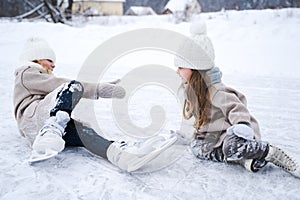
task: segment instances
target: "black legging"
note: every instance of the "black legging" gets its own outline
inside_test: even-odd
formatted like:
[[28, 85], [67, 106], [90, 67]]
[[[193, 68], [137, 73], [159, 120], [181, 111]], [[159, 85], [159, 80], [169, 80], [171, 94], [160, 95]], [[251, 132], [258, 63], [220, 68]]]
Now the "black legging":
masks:
[[82, 124], [82, 123], [75, 120], [71, 119], [68, 123], [66, 128], [65, 129], [66, 134], [63, 137], [66, 143], [65, 145], [67, 146], [71, 146], [75, 147], [77, 146], [84, 147], [91, 152], [102, 157], [103, 158], [107, 159], [107, 157], [106, 153], [108, 148], [112, 142], [107, 140], [96, 133], [93, 129]]
[[[65, 129], [66, 134], [63, 137], [66, 143], [65, 146], [77, 146], [84, 147], [91, 152], [104, 158], [107, 159], [106, 153], [109, 146], [111, 145], [112, 141], [109, 141], [96, 133], [92, 128], [88, 127], [77, 121], [72, 118], [68, 123]], [[81, 83], [77, 81], [73, 80], [68, 83], [66, 83], [62, 89], [58, 94], [56, 100], [56, 104], [54, 108], [50, 111], [50, 116], [55, 116], [58, 111], [66, 111], [71, 117], [71, 113], [81, 98], [82, 98], [84, 89]]]

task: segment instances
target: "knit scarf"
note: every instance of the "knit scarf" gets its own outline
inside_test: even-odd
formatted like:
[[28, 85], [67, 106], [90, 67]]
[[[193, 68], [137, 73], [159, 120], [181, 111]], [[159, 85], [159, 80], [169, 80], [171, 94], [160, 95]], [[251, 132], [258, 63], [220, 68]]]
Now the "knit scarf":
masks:
[[207, 71], [206, 72], [205, 80], [207, 87], [211, 87], [210, 86], [221, 82], [222, 74], [222, 73], [218, 67], [215, 67]]

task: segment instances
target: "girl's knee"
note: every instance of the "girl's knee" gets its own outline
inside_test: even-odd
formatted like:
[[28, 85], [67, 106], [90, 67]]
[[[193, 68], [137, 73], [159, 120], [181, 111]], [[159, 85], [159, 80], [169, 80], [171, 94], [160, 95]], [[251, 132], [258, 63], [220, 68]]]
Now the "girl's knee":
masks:
[[82, 98], [84, 90], [83, 85], [79, 82], [75, 80], [73, 80], [69, 82], [64, 84], [61, 89], [58, 93], [56, 99], [56, 103], [55, 107], [51, 110], [50, 115], [50, 116], [54, 116], [58, 110], [69, 112], [68, 113], [70, 116], [71, 114], [71, 113], [81, 98]]
[[246, 140], [242, 138], [233, 135], [231, 136], [227, 136], [224, 140], [223, 144], [222, 149], [224, 155], [224, 159], [228, 161], [235, 161], [243, 159], [243, 155], [246, 147]]

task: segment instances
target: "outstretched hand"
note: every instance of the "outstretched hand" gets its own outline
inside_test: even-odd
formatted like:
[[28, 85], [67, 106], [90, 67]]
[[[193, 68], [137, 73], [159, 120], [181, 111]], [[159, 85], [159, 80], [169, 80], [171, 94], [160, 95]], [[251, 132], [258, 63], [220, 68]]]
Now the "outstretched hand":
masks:
[[118, 79], [117, 80], [110, 82], [104, 83], [100, 83], [99, 82], [97, 91], [98, 97], [99, 98], [118, 98], [120, 99], [125, 97], [126, 93], [125, 89], [122, 86], [118, 85], [117, 84], [122, 80]]

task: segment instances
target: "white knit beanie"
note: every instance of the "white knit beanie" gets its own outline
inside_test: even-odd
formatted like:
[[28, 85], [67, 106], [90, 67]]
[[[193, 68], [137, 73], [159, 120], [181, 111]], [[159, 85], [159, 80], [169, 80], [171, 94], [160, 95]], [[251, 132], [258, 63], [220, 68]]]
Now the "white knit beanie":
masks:
[[190, 29], [191, 37], [185, 41], [183, 43], [180, 47], [177, 53], [178, 53], [174, 60], [174, 66], [179, 67], [199, 70], [208, 70], [214, 67], [215, 65], [214, 61], [215, 57], [213, 44], [209, 38], [206, 33], [206, 24], [202, 21], [198, 21], [200, 22], [195, 22], [191, 25]]
[[36, 37], [32, 37], [27, 40], [25, 44], [22, 52], [19, 59], [21, 63], [22, 62], [33, 61], [35, 60], [48, 59], [54, 62], [56, 61], [56, 56], [53, 50], [52, 49], [44, 39]]

